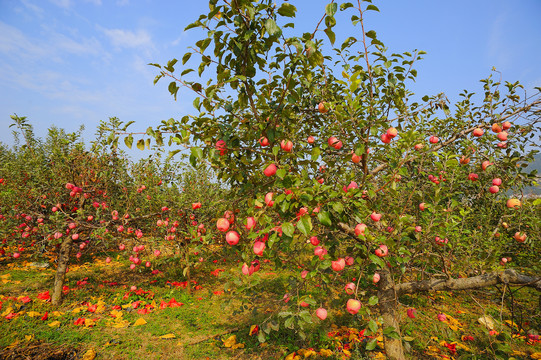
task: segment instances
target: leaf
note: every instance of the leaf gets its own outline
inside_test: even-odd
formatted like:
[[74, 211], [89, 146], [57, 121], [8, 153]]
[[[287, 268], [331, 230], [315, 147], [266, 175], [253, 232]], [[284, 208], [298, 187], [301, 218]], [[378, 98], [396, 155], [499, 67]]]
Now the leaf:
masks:
[[94, 360], [97, 354], [96, 353], [93, 349], [89, 349], [83, 356], [81, 359], [82, 360]]
[[329, 40], [331, 43], [331, 45], [334, 45], [336, 39], [336, 35], [335, 34], [331, 29], [332, 28], [326, 28], [324, 31], [327, 36], [328, 36]]
[[378, 326], [376, 322], [372, 318], [369, 322], [368, 326], [370, 330], [371, 330], [373, 334], [376, 334], [378, 329]]
[[187, 63], [186, 62], [191, 58], [192, 53], [189, 52], [185, 54], [184, 55], [182, 59], [182, 63], [183, 65]]
[[310, 216], [306, 215], [305, 215], [301, 217], [300, 221], [297, 222], [297, 228], [306, 236], [309, 234], [312, 229], [312, 224]]
[[271, 36], [280, 32], [280, 28], [276, 25], [275, 21], [271, 19], [267, 19], [265, 25], [265, 27], [267, 31]]
[[50, 327], [59, 327], [60, 325], [60, 321], [54, 321], [50, 323], [47, 325]]
[[144, 139], [140, 139], [138, 140], [136, 145], [139, 150], [144, 150], [145, 146]]
[[177, 337], [172, 333], [168, 333], [170, 334], [166, 334], [158, 337], [161, 339], [173, 339]]
[[90, 327], [96, 325], [96, 322], [94, 320], [87, 318], [85, 318], [84, 321], [84, 326], [86, 327]]
[[321, 151], [319, 147], [316, 147], [312, 149], [311, 156], [312, 161], [316, 161], [319, 158]]
[[370, 350], [368, 351], [375, 349], [375, 348], [377, 344], [377, 340], [375, 339], [373, 339], [369, 341], [366, 346], [366, 350]]
[[380, 11], [376, 6], [371, 4], [372, 5], [368, 5], [366, 9], [366, 11], [371, 10], [379, 12]]
[[318, 213], [318, 219], [322, 225], [327, 226], [331, 226], [332, 224], [332, 222], [330, 218], [330, 214], [328, 212], [324, 211]]
[[192, 147], [191, 150], [191, 154], [197, 158], [198, 159], [202, 159], [203, 157], [203, 152], [201, 148], [197, 147]]
[[138, 326], [142, 325], [147, 324], [147, 321], [142, 318], [137, 319], [133, 325], [134, 326]]
[[408, 336], [404, 336], [402, 339], [407, 342], [411, 342], [415, 340], [415, 338]]
[[286, 222], [281, 225], [283, 233], [289, 237], [292, 237], [294, 233], [295, 229], [293, 225], [289, 222]]
[[125, 145], [130, 149], [132, 148], [133, 141], [133, 137], [130, 133], [130, 135], [124, 138]]
[[334, 16], [336, 14], [338, 7], [339, 6], [335, 3], [331, 3], [326, 5], [325, 10], [326, 15], [330, 16]]
[[295, 14], [297, 10], [295, 6], [292, 5], [287, 3], [283, 3], [278, 10], [278, 14], [279, 14], [286, 17], [295, 17]]

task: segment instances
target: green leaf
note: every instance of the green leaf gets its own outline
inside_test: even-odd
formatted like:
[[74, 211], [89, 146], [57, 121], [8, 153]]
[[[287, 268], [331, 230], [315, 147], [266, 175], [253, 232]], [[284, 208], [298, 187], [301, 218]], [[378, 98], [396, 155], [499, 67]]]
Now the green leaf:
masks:
[[271, 19], [267, 19], [265, 25], [266, 30], [271, 36], [279, 33], [280, 32], [280, 28], [276, 25], [275, 21]]
[[283, 232], [286, 236], [293, 237], [293, 236], [295, 229], [293, 225], [289, 222], [286, 222], [281, 225], [281, 227]]
[[286, 328], [293, 329], [294, 327], [294, 319], [296, 318], [292, 317], [290, 317], [286, 319], [284, 325]]
[[378, 330], [378, 326], [375, 320], [371, 319], [369, 322], [368, 326], [372, 333], [375, 334], [376, 334]]
[[376, 39], [376, 32], [373, 30], [371, 30], [367, 32], [366, 35], [368, 37], [372, 39]]
[[377, 304], [378, 304], [379, 300], [377, 296], [373, 296], [369, 298], [368, 305], [373, 306]]
[[306, 215], [305, 215], [301, 217], [301, 218], [297, 223], [297, 228], [306, 236], [309, 234], [312, 229], [312, 224], [310, 216]]
[[197, 147], [192, 147], [191, 150], [191, 154], [197, 159], [202, 159], [203, 157], [203, 152], [201, 148]]
[[326, 5], [325, 10], [326, 15], [330, 16], [334, 16], [336, 14], [338, 7], [339, 6], [335, 3], [331, 3]]
[[343, 204], [340, 202], [335, 202], [334, 204], [333, 202], [333, 206], [332, 204], [334, 210], [339, 213], [342, 213], [344, 210]]
[[319, 157], [321, 153], [321, 151], [319, 147], [316, 147], [312, 149], [311, 156], [312, 161], [316, 161]]
[[370, 351], [375, 349], [375, 348], [377, 344], [377, 340], [375, 339], [373, 339], [369, 341], [366, 345], [366, 350]]
[[295, 14], [297, 10], [295, 6], [292, 5], [284, 2], [278, 10], [278, 14], [282, 15], [280, 16], [291, 17], [295, 17]]
[[371, 4], [372, 5], [368, 5], [366, 9], [366, 11], [367, 11], [371, 10], [379, 12], [380, 11], [376, 6]]
[[322, 225], [326, 226], [330, 226], [332, 225], [332, 221], [331, 221], [329, 212], [323, 211], [318, 213], [318, 219]]
[[190, 52], [189, 52], [185, 54], [184, 55], [182, 59], [182, 63], [183, 65], [187, 63], [186, 62], [191, 58], [192, 53]]
[[349, 2], [345, 3], [342, 3], [340, 6], [340, 10], [343, 11], [349, 8], [353, 7], [353, 4]]
[[145, 146], [144, 139], [139, 139], [141, 140], [138, 140], [136, 145], [139, 150], [144, 150]]
[[328, 28], [324, 30], [324, 31], [328, 37], [331, 43], [331, 45], [334, 45], [336, 37], [335, 34], [331, 29], [332, 28]]
[[125, 144], [130, 150], [132, 147], [133, 141], [133, 137], [131, 134], [125, 138], [124, 139]]
[[282, 168], [277, 170], [276, 174], [280, 179], [284, 179], [285, 176], [287, 172], [287, 170]]

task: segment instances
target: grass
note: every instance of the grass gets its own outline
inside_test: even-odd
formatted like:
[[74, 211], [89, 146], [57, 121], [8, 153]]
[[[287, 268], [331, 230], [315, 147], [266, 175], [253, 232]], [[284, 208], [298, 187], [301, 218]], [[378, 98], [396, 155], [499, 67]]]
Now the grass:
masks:
[[[338, 309], [331, 310], [325, 322], [317, 321], [306, 329], [306, 339], [301, 339], [295, 330], [285, 328], [283, 320], [271, 316], [283, 307], [283, 301], [276, 302], [288, 289], [288, 274], [274, 275], [270, 264], [262, 264], [260, 285], [249, 303], [244, 303], [224, 287], [229, 274], [238, 272], [238, 264], [222, 260], [219, 250], [214, 258], [201, 264], [192, 274], [198, 288], [192, 294], [178, 284], [185, 280], [179, 267], [169, 260], [155, 263], [162, 273], [153, 275], [150, 269], [141, 267], [140, 272], [127, 270], [129, 264], [120, 257], [110, 264], [104, 262], [105, 255], [85, 256], [71, 266], [67, 278], [68, 293], [62, 306], [54, 309], [48, 302], [38, 299], [37, 295], [52, 288], [55, 267], [43, 268], [35, 267], [31, 259], [18, 259], [15, 263], [6, 258], [0, 259], [0, 333], [0, 355], [39, 346], [76, 348], [81, 355], [92, 348], [97, 354], [98, 359], [282, 359], [295, 351], [305, 354], [308, 350], [332, 349], [331, 359], [343, 359], [346, 353], [353, 359], [383, 358], [380, 340], [374, 351], [365, 351], [365, 345], [369, 339], [358, 334], [366, 325], [366, 321]], [[482, 291], [426, 294], [400, 297], [401, 331], [407, 340], [404, 346], [411, 359], [440, 359], [444, 358], [467, 359], [531, 359], [541, 355], [541, 345], [526, 338], [526, 331], [539, 331], [540, 317], [538, 294], [527, 288], [513, 294], [515, 302], [505, 301], [502, 306], [502, 291], [492, 287]], [[274, 320], [281, 331], [271, 331], [265, 344], [260, 344], [256, 335], [249, 335], [252, 325], [263, 325]], [[491, 334], [477, 320], [484, 314], [492, 317], [496, 332]], [[418, 316], [412, 320], [405, 315], [408, 308], [415, 308]], [[436, 320], [437, 313], [446, 313], [450, 320], [442, 323]], [[92, 319], [96, 324], [76, 325], [77, 319]], [[112, 317], [114, 306], [122, 306], [116, 314], [123, 314], [117, 319]], [[226, 347], [226, 341], [236, 335], [233, 347]], [[161, 308], [173, 299], [178, 306]], [[32, 301], [25, 304], [20, 299], [27, 295]], [[5, 319], [9, 313], [18, 313], [12, 320]], [[511, 323], [511, 319], [525, 328], [521, 330]], [[96, 312], [89, 311], [89, 306], [98, 304]], [[132, 285], [138, 286], [139, 292], [129, 291]], [[46, 311], [49, 319], [41, 320]], [[372, 313], [377, 313], [377, 307], [371, 307]], [[225, 272], [215, 273], [218, 268]]]

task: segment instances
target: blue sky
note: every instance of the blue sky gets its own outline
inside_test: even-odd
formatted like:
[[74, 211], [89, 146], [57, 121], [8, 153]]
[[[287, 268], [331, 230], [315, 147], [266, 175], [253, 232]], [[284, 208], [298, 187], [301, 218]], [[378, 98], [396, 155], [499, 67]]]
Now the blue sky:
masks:
[[[198, 40], [200, 34], [190, 31], [185, 33], [183, 29], [209, 8], [207, 2], [201, 0], [0, 0], [0, 142], [12, 144], [10, 114], [27, 115], [38, 136], [44, 137], [52, 124], [73, 132], [83, 123], [86, 128], [84, 135], [86, 141], [92, 140], [99, 121], [115, 116], [126, 122], [135, 120], [132, 130], [144, 130], [149, 126], [156, 126], [161, 120], [193, 113], [190, 94], [180, 94], [176, 103], [167, 91], [167, 82], [152, 85], [157, 69], [146, 65], [151, 62], [163, 64], [175, 57], [180, 59], [188, 47]], [[369, 12], [366, 17], [366, 29], [374, 29], [392, 53], [418, 49], [426, 51], [425, 59], [417, 65], [418, 81], [410, 88], [419, 95], [445, 92], [452, 101], [462, 89], [477, 92], [481, 90], [478, 80], [489, 75], [493, 67], [502, 72], [504, 81], [520, 81], [532, 95], [534, 86], [541, 86], [541, 4], [539, 0], [506, 1], [502, 0], [450, 1], [420, 0], [388, 0], [374, 2], [382, 12]], [[295, 21], [299, 33], [312, 31], [322, 15], [327, 1], [313, 0], [289, 0], [299, 9]], [[338, 40], [354, 34], [349, 27], [337, 27]]]

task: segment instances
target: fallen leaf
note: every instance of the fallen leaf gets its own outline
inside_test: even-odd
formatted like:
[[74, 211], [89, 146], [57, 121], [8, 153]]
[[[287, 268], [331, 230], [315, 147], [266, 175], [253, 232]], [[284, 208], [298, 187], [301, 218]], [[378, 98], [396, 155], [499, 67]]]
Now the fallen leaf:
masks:
[[26, 341], [30, 341], [34, 339], [34, 335], [25, 335], [25, 339]]
[[481, 325], [485, 326], [488, 330], [493, 330], [494, 328], [494, 323], [493, 319], [489, 316], [486, 315], [478, 319], [478, 321]]
[[50, 327], [59, 327], [60, 325], [60, 321], [54, 321], [50, 323], [47, 325]]
[[163, 335], [158, 338], [162, 339], [174, 339], [176, 336], [174, 334], [170, 333], [170, 334]]
[[81, 360], [94, 360], [97, 354], [96, 353], [93, 349], [89, 349], [83, 356]]
[[138, 326], [143, 325], [147, 323], [148, 322], [143, 319], [143, 318], [139, 318], [138, 321], [137, 319], [133, 325], [134, 326]]
[[87, 318], [85, 318], [84, 321], [84, 326], [86, 327], [90, 327], [96, 325], [96, 322], [94, 320]]
[[33, 311], [28, 311], [26, 314], [31, 317], [35, 317], [42, 316], [39, 312]]

